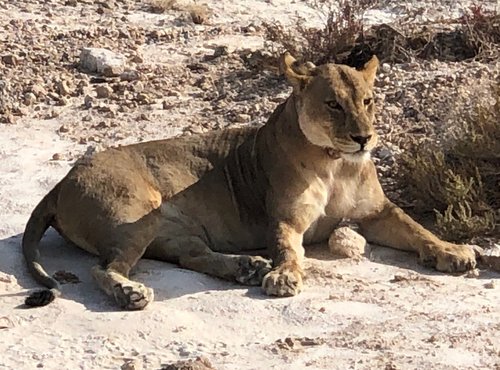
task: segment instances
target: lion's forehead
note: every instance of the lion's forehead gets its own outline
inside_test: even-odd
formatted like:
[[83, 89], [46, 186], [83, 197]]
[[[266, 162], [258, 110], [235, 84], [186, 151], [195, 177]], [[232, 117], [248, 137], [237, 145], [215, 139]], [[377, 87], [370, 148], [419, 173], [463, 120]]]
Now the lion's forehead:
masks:
[[325, 65], [320, 76], [329, 86], [332, 94], [335, 98], [345, 100], [357, 100], [362, 99], [366, 96], [370, 95], [372, 90], [359, 72], [347, 66], [339, 65], [330, 64]]

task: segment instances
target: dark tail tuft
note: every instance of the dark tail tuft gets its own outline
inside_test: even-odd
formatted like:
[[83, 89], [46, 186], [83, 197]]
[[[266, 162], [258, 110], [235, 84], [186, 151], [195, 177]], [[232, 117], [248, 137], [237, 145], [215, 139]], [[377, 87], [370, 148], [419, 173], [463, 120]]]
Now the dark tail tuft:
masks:
[[39, 307], [47, 305], [53, 301], [56, 297], [60, 295], [59, 291], [55, 289], [45, 289], [43, 290], [39, 290], [31, 293], [25, 300], [25, 305], [31, 307]]

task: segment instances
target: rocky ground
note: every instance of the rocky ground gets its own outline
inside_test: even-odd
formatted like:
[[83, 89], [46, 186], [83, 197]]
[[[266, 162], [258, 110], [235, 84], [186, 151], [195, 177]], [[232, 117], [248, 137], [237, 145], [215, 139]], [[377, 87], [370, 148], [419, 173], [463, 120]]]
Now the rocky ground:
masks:
[[[277, 46], [266, 42], [264, 22], [292, 25], [297, 14], [307, 19], [309, 25], [320, 25], [324, 16], [307, 1], [208, 1], [203, 5], [177, 1], [20, 0], [0, 2], [0, 204], [0, 297], [0, 368], [67, 368], [98, 369], [122, 367], [156, 369], [179, 360], [202, 356], [217, 369], [375, 369], [474, 369], [500, 369], [498, 274], [480, 270], [478, 279], [444, 276], [417, 267], [414, 256], [375, 248], [368, 260], [333, 260], [320, 248], [309, 253], [307, 289], [300, 297], [272, 301], [259, 293], [153, 261], [140, 263], [136, 278], [155, 288], [157, 301], [143, 313], [114, 312], [106, 297], [93, 286], [88, 270], [95, 258], [66, 247], [53, 233], [46, 239], [44, 251], [50, 272], [64, 269], [76, 274], [82, 282], [64, 286], [64, 298], [45, 308], [29, 311], [17, 309], [34, 283], [26, 273], [19, 251], [20, 234], [33, 207], [80, 155], [111, 146], [232, 126], [261, 124], [291, 90], [277, 73], [273, 53]], [[485, 87], [499, 75], [497, 60], [456, 62], [436, 60], [383, 61], [377, 83], [378, 127], [382, 143], [373, 155], [390, 196], [398, 198], [392, 175], [401, 150], [400, 141], [406, 135], [426, 137], [448, 130], [457, 109], [467, 109], [473, 99], [488, 99]], [[419, 24], [457, 16], [470, 4], [435, 0], [416, 2], [383, 1], [366, 15], [366, 23]], [[106, 48], [115, 54], [116, 63], [102, 69], [88, 61], [82, 65], [81, 55], [83, 48]], [[496, 4], [492, 1], [483, 3], [492, 9]]]

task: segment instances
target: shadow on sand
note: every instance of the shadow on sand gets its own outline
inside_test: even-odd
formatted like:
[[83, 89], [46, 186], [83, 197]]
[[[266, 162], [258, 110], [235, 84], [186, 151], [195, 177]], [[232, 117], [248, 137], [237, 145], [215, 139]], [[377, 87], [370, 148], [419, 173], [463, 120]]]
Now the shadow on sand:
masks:
[[[53, 229], [49, 229], [40, 244], [41, 259], [44, 267], [48, 273], [52, 274], [57, 271], [65, 271], [75, 274], [81, 282], [74, 284], [62, 284], [62, 297], [80, 303], [91, 311], [98, 312], [119, 311], [112, 299], [103, 293], [94, 282], [90, 273], [91, 267], [98, 263], [98, 258], [68, 243], [57, 234]], [[257, 287], [247, 287], [215, 278], [199, 273], [183, 269], [169, 263], [153, 260], [141, 259], [131, 275], [131, 279], [141, 282], [155, 290], [155, 301], [161, 301], [207, 291], [236, 289], [240, 288], [247, 291], [246, 296], [252, 299], [270, 299]], [[27, 271], [21, 249], [22, 233], [0, 241], [0, 272], [14, 276], [23, 290], [12, 293], [0, 294], [0, 298], [8, 296], [19, 296], [19, 308], [26, 308], [22, 303], [31, 290], [40, 288]], [[372, 246], [369, 257], [372, 262], [400, 267], [425, 275], [443, 275], [439, 272], [420, 266], [416, 254], [396, 250], [377, 246]], [[334, 261], [338, 259], [331, 254], [325, 245], [314, 245], [306, 247], [306, 257], [313, 259]], [[489, 279], [498, 277], [498, 273], [483, 270], [479, 278]]]

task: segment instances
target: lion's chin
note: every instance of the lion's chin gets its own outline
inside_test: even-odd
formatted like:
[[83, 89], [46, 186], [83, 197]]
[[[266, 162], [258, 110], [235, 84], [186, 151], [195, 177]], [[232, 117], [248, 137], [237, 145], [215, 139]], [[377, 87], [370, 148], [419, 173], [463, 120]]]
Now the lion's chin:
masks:
[[356, 163], [361, 163], [370, 159], [370, 151], [365, 150], [361, 150], [353, 153], [342, 153], [341, 156], [343, 159], [349, 162]]

